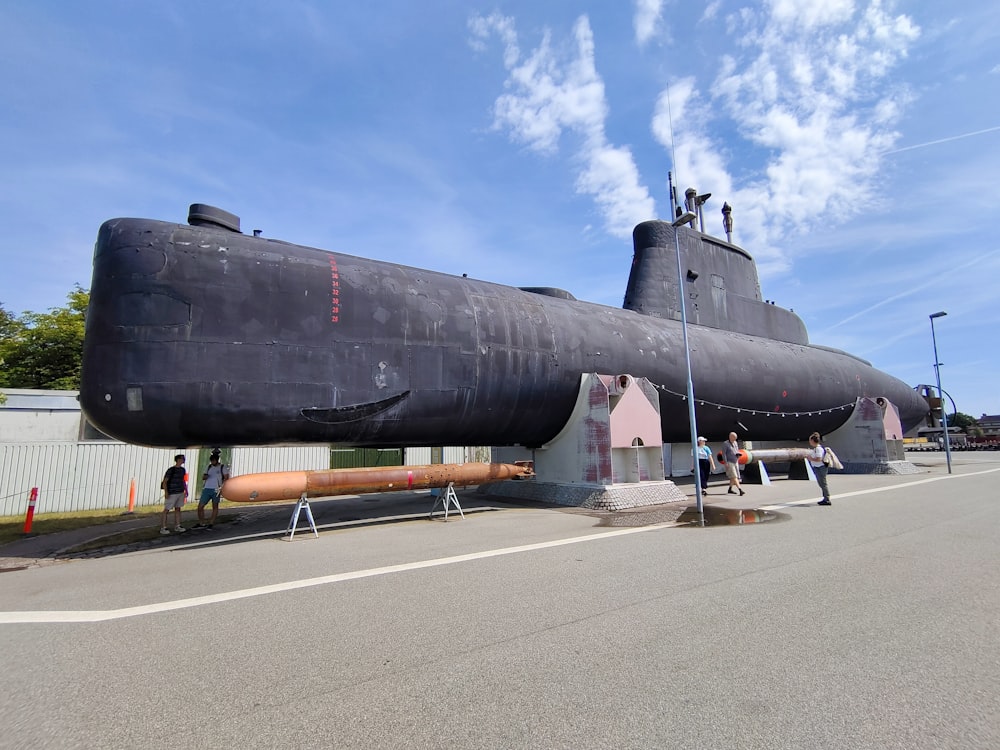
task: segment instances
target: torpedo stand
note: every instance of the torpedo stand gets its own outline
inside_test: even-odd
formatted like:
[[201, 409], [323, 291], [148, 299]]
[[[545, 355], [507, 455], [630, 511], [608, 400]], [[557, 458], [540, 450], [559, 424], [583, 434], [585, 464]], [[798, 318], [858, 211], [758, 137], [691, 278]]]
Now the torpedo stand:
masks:
[[672, 482], [665, 478], [658, 393], [649, 380], [625, 374], [613, 376], [592, 373], [582, 375], [575, 407], [563, 429], [547, 444], [532, 451], [525, 448], [493, 448], [493, 461], [508, 462], [529, 459], [534, 461], [534, 478], [481, 485], [479, 491], [486, 494], [605, 510], [617, 510], [687, 500], [685, 494]]
[[318, 537], [318, 533], [310, 507], [305, 493], [302, 493], [296, 505], [288, 526], [286, 530], [286, 534], [289, 541], [293, 539], [302, 512], [304, 511], [310, 528], [316, 537]]
[[435, 495], [435, 501], [429, 514], [429, 518], [433, 520], [435, 512], [439, 505], [442, 506], [444, 514], [444, 521], [448, 520], [449, 511], [452, 506], [459, 512], [460, 516], [464, 519], [464, 514], [454, 489], [454, 483], [450, 481], [444, 490], [432, 490], [432, 495]]

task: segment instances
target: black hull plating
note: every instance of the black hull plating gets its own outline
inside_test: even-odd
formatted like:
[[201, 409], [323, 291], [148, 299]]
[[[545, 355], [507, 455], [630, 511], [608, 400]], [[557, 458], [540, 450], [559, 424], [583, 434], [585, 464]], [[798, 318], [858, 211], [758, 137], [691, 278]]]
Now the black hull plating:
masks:
[[[645, 376], [660, 388], [664, 440], [689, 439], [682, 334], [678, 321], [544, 294], [209, 228], [121, 218], [103, 224], [96, 247], [80, 400], [89, 419], [105, 433], [132, 443], [166, 446], [324, 442], [364, 445], [542, 445], [559, 431], [573, 408], [582, 372]], [[734, 429], [751, 440], [801, 439], [814, 430], [826, 433], [843, 423], [858, 396], [883, 396], [898, 405], [905, 427], [922, 418], [927, 406], [907, 385], [849, 355], [808, 345], [697, 325], [689, 328], [699, 431], [716, 440]]]

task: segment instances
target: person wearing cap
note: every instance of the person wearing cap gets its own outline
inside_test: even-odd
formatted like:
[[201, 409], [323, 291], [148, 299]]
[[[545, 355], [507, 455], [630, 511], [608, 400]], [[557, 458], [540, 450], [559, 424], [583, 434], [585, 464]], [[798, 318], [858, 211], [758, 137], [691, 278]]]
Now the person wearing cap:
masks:
[[[205, 528], [212, 529], [217, 519], [220, 500], [220, 490], [224, 481], [229, 478], [229, 471], [228, 467], [220, 463], [220, 450], [214, 449], [210, 456], [210, 461], [203, 475], [203, 488], [199, 500], [197, 511], [198, 521], [193, 528]], [[205, 507], [208, 502], [212, 502], [212, 510], [210, 519], [206, 525], [205, 520]]]
[[715, 464], [711, 449], [707, 446], [707, 441], [705, 437], [699, 436], [697, 439], [697, 448], [696, 452], [698, 463], [698, 468], [700, 475], [702, 491], [702, 496], [707, 495], [707, 489], [710, 472], [715, 469]]

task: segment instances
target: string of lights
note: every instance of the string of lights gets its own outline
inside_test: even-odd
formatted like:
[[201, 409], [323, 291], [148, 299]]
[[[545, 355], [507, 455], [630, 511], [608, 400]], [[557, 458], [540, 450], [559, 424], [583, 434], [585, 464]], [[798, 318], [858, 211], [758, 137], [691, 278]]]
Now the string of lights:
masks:
[[[770, 411], [766, 409], [752, 409], [723, 404], [696, 398], [695, 400], [698, 406], [703, 407], [707, 406], [722, 409], [730, 410], [738, 414], [748, 414], [752, 416], [762, 415], [766, 417], [775, 416], [784, 417], [810, 417], [838, 411], [853, 410], [855, 406], [854, 402], [844, 404], [824, 409], [816, 409], [806, 412]], [[660, 384], [652, 383], [655, 388], [678, 398], [682, 401], [688, 400], [686, 394], [675, 392]]]

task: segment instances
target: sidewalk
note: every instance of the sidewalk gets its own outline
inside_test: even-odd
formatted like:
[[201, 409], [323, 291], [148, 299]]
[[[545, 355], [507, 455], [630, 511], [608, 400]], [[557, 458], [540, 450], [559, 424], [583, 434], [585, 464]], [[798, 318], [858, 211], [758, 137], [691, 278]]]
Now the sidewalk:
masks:
[[[197, 520], [194, 509], [183, 511], [182, 523], [188, 531], [161, 536], [156, 532], [160, 523], [160, 515], [138, 517], [65, 531], [22, 538], [0, 547], [0, 572], [50, 565], [77, 559], [99, 557], [164, 547], [172, 547], [215, 540], [219, 541], [257, 534], [272, 534], [277, 537], [284, 536], [296, 506], [294, 502], [230, 506], [222, 508], [214, 529], [192, 529]], [[310, 499], [310, 507], [316, 525], [386, 520], [401, 517], [427, 517], [434, 502], [428, 491]], [[459, 491], [460, 504], [466, 512], [512, 505], [504, 501], [480, 495], [473, 488]], [[110, 539], [123, 533], [142, 529], [150, 529], [150, 538], [116, 545]], [[74, 553], [77, 547], [109, 538], [108, 545], [96, 550]], [[311, 534], [306, 517], [302, 514], [298, 522], [296, 537], [304, 533]], [[458, 518], [458, 513], [452, 509], [450, 518]], [[435, 517], [443, 515], [439, 507]]]

